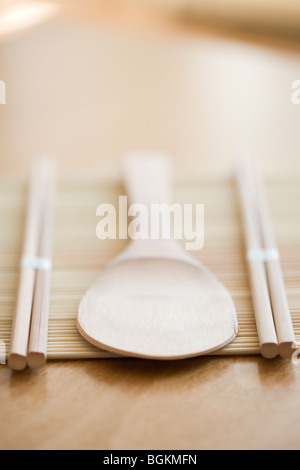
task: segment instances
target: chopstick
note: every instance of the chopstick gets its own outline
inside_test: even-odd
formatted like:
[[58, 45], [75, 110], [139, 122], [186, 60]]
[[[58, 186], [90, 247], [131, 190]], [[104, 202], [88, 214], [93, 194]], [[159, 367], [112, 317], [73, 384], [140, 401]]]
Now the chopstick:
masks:
[[43, 193], [43, 181], [44, 173], [40, 161], [36, 161], [32, 166], [31, 170], [30, 183], [26, 223], [19, 282], [16, 305], [14, 315], [10, 348], [8, 359], [8, 366], [13, 369], [18, 370], [22, 370], [26, 367], [27, 357], [27, 351], [31, 317], [32, 303], [35, 279], [35, 269], [27, 264], [26, 260], [36, 258], [38, 253], [39, 224], [40, 212], [40, 203]]
[[13, 321], [10, 348], [8, 359], [8, 365], [11, 369], [18, 370], [23, 370], [27, 364], [27, 354], [29, 338], [31, 319], [33, 300], [35, 290], [36, 270], [45, 268], [39, 257], [39, 246], [42, 224], [41, 225], [42, 217], [43, 204], [47, 190], [47, 174], [48, 162], [44, 157], [34, 162], [31, 168], [30, 183], [28, 202], [25, 231], [17, 297]]
[[49, 161], [47, 167], [47, 181], [43, 204], [42, 224], [40, 250], [39, 256], [42, 269], [38, 269], [36, 276], [36, 281], [34, 295], [30, 333], [27, 358], [27, 365], [32, 368], [41, 368], [46, 363], [47, 351], [48, 322], [49, 318], [50, 296], [51, 272], [51, 258], [52, 250], [51, 246], [52, 220], [54, 197], [55, 171], [52, 162]]
[[262, 180], [257, 168], [253, 164], [253, 176], [257, 192], [257, 210], [258, 210], [262, 236], [264, 247], [266, 254], [266, 268], [274, 320], [276, 329], [279, 346], [279, 353], [282, 358], [290, 358], [297, 347], [295, 336], [286, 293], [279, 255], [274, 233], [266, 196]]
[[255, 190], [251, 176], [251, 167], [248, 160], [242, 158], [237, 161], [236, 169], [238, 186], [240, 198], [241, 211], [243, 222], [247, 253], [247, 257], [255, 319], [258, 333], [261, 354], [266, 358], [270, 359], [276, 357], [279, 352], [278, 342], [274, 322], [265, 267], [261, 254], [263, 253], [258, 216], [255, 207]]
[[247, 255], [255, 314], [262, 356], [269, 358], [275, 357], [277, 351], [281, 357], [287, 358], [291, 356], [296, 347], [296, 342], [285, 290], [284, 282], [270, 214], [262, 181], [257, 168], [250, 159], [240, 159], [237, 166], [237, 173], [247, 249]]

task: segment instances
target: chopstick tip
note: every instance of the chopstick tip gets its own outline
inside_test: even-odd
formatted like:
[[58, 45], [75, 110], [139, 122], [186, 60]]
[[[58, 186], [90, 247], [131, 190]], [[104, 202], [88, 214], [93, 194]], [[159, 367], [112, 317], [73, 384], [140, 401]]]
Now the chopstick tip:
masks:
[[8, 358], [8, 362], [7, 364], [9, 368], [13, 370], [20, 371], [24, 370], [26, 367], [26, 357], [20, 354], [16, 353], [10, 353]]
[[291, 341], [288, 341], [280, 343], [279, 348], [279, 353], [281, 358], [290, 359], [297, 348], [295, 342]]
[[44, 353], [40, 352], [29, 352], [28, 355], [27, 360], [27, 364], [30, 368], [35, 369], [41, 368], [45, 365], [46, 361], [46, 356]]
[[268, 359], [272, 359], [278, 356], [279, 352], [278, 344], [273, 342], [268, 342], [261, 345], [261, 353], [264, 358]]

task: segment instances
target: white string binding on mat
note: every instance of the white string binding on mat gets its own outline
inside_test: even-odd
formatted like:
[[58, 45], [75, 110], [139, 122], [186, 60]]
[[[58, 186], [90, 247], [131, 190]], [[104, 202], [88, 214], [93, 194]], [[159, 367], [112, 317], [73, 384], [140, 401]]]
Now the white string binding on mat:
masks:
[[272, 249], [265, 249], [267, 250], [261, 249], [251, 250], [247, 252], [247, 257], [248, 261], [260, 261], [262, 262], [275, 261], [279, 260], [279, 254], [278, 249], [274, 248]]
[[24, 267], [28, 267], [32, 268], [36, 270], [42, 270], [51, 271], [52, 269], [52, 262], [50, 258], [44, 257], [24, 256], [23, 256], [21, 260], [21, 266]]

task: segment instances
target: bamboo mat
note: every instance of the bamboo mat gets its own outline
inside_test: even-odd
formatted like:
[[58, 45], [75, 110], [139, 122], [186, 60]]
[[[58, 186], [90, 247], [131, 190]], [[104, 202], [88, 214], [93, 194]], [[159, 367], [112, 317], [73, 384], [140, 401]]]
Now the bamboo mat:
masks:
[[[76, 328], [76, 316], [79, 303], [84, 293], [105, 265], [126, 246], [127, 241], [111, 240], [99, 241], [96, 236], [96, 207], [102, 203], [112, 203], [117, 205], [119, 194], [125, 194], [123, 188], [117, 183], [86, 177], [81, 179], [60, 181], [58, 185], [54, 233], [54, 250], [48, 345], [48, 359], [89, 358], [106, 358], [115, 356], [92, 346], [81, 337]], [[236, 188], [233, 180], [209, 180], [174, 184], [174, 202], [185, 203], [205, 203], [205, 239], [204, 248], [198, 252], [191, 252], [195, 258], [207, 265], [231, 293], [237, 310], [240, 330], [236, 339], [229, 345], [213, 354], [224, 355], [259, 354], [259, 346], [248, 281], [244, 242]], [[1, 179], [0, 184], [0, 215], [1, 219], [0, 244], [0, 336], [8, 352], [18, 278], [18, 267], [21, 253], [27, 192], [26, 183]], [[300, 345], [300, 185], [298, 180], [268, 181], [267, 191], [280, 253], [285, 281], [297, 342]]]

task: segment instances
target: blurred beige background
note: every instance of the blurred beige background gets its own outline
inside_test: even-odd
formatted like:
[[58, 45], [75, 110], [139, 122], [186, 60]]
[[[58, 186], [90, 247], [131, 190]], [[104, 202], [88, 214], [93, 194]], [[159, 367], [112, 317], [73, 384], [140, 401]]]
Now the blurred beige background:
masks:
[[[216, 31], [214, 22], [196, 26], [175, 15], [167, 16], [167, 8], [160, 14], [145, 1], [79, 2], [8, 2], [4, 0], [0, 22], [0, 79], [7, 83], [7, 104], [0, 107], [0, 172], [21, 173], [26, 170], [30, 159], [44, 153], [52, 153], [58, 158], [60, 170], [67, 173], [90, 171], [116, 173], [123, 154], [132, 150], [153, 149], [163, 150], [173, 156], [179, 175], [227, 174], [232, 171], [232, 159], [241, 152], [249, 152], [259, 157], [266, 173], [300, 174], [300, 106], [292, 103], [292, 82], [300, 78], [300, 50], [298, 41], [293, 41], [291, 47], [286, 47], [286, 37], [279, 34], [261, 42], [261, 21], [258, 35], [253, 34], [253, 21], [250, 29], [245, 28], [245, 37], [240, 37], [240, 27]], [[293, 6], [291, 1], [285, 9], [288, 13]], [[176, 1], [173, 6], [185, 3]], [[296, 17], [297, 10], [289, 18]]]

